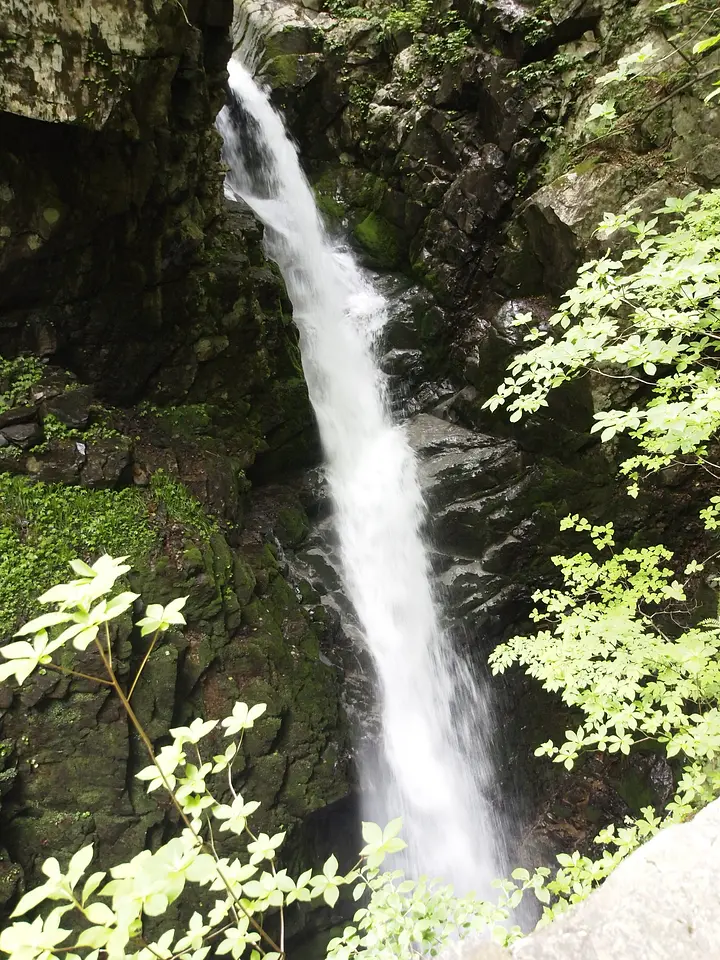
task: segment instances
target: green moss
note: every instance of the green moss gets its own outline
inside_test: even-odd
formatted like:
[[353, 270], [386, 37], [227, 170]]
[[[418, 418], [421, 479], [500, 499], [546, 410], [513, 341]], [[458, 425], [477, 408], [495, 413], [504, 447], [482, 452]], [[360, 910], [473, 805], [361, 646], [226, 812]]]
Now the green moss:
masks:
[[143, 401], [139, 409], [142, 413], [157, 416], [165, 424], [172, 436], [188, 437], [205, 436], [211, 434], [213, 423], [212, 409], [209, 404], [201, 403], [159, 408]]
[[94, 561], [100, 554], [129, 555], [135, 564], [146, 556], [156, 542], [156, 534], [152, 528], [143, 496], [136, 490], [92, 490], [30, 481], [25, 478], [0, 474], [0, 634], [10, 633], [20, 620], [36, 609], [34, 598], [50, 586], [67, 578], [69, 561], [77, 556]]
[[204, 538], [209, 538], [217, 529], [217, 522], [212, 518], [208, 516], [199, 500], [190, 493], [183, 483], [167, 474], [163, 469], [157, 469], [151, 479], [151, 490], [155, 497], [165, 505], [169, 518], [181, 524]]
[[325, 219], [332, 224], [341, 222], [344, 219], [346, 211], [344, 205], [333, 195], [321, 193], [316, 188], [315, 197], [317, 206]]
[[264, 73], [268, 81], [273, 88], [278, 87], [291, 87], [297, 82], [298, 76], [298, 54], [287, 53], [275, 55], [264, 67]]
[[380, 266], [390, 267], [397, 266], [401, 258], [399, 237], [396, 228], [385, 219], [374, 213], [370, 213], [364, 220], [355, 227], [354, 234], [357, 241]]
[[6, 360], [0, 356], [0, 413], [25, 401], [30, 388], [41, 379], [44, 369], [41, 363], [35, 357], [20, 357], [14, 360]]
[[256, 577], [251, 567], [242, 556], [236, 555], [234, 562], [234, 573], [233, 577], [236, 596], [241, 604], [244, 605], [248, 603], [255, 589], [256, 583]]
[[280, 511], [278, 515], [276, 530], [279, 539], [283, 546], [296, 547], [305, 539], [309, 530], [309, 520], [303, 511], [299, 509], [287, 508]]

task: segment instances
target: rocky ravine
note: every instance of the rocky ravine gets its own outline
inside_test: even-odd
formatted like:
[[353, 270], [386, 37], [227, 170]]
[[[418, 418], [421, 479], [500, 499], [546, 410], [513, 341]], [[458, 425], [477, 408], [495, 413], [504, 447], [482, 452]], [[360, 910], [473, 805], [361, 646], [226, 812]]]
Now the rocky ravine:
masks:
[[[686, 553], [703, 538], [697, 521], [696, 478], [686, 474], [630, 503], [615, 485], [615, 454], [589, 435], [590, 413], [610, 400], [587, 381], [557, 394], [546, 414], [515, 427], [482, 409], [519, 344], [513, 314], [529, 310], [545, 317], [585, 260], [601, 251], [593, 233], [604, 212], [639, 207], [647, 214], [668, 196], [717, 185], [720, 110], [701, 103], [707, 86], [685, 86], [676, 94], [663, 72], [618, 103], [626, 121], [620, 133], [596, 140], [588, 134], [588, 110], [607, 93], [594, 82], [622, 56], [651, 41], [661, 50], [668, 71], [682, 62], [667, 38], [675, 29], [696, 27], [682, 8], [658, 20], [645, 5], [609, 0], [539, 4], [466, 3], [425, 6], [418, 16], [388, 5], [237, 0], [234, 32], [238, 56], [252, 51], [298, 142], [328, 222], [349, 233], [372, 267], [400, 272], [422, 282], [426, 291], [391, 289], [398, 310], [388, 329], [385, 362], [422, 463], [438, 577], [456, 633], [480, 661], [498, 640], [523, 627], [532, 591], [547, 581], [549, 555], [578, 547], [558, 537], [558, 519], [571, 511], [614, 522], [621, 539], [635, 536], [639, 527]], [[645, 758], [636, 769], [592, 759], [576, 777], [562, 778], [527, 756], [566, 719], [533, 688], [513, 679], [508, 713], [498, 702], [499, 770], [505, 797], [522, 796], [528, 801], [521, 832], [540, 815], [532, 834], [544, 849], [581, 845], [595, 833], [597, 823], [666, 796], [671, 773], [663, 762]]]
[[[13, 3], [1, 29], [2, 94], [0, 176], [0, 354], [8, 360], [27, 352], [40, 361], [0, 366], [0, 532], [11, 563], [3, 565], [5, 633], [28, 606], [27, 583], [41, 587], [66, 561], [48, 543], [134, 555], [133, 585], [150, 601], [191, 594], [187, 631], [169, 638], [138, 691], [138, 707], [153, 736], [194, 714], [225, 715], [236, 697], [268, 701], [271, 709], [247, 747], [247, 791], [262, 801], [268, 821], [297, 827], [295, 851], [338, 834], [324, 817], [342, 809], [349, 790], [346, 725], [339, 703], [356, 697], [357, 668], [338, 626], [338, 599], [321, 527], [328, 505], [302, 471], [317, 461], [317, 446], [283, 285], [262, 255], [258, 226], [242, 211], [224, 208], [215, 115], [220, 106], [233, 12], [230, 0], [188, 3], [189, 25], [176, 1], [135, 0], [124, 16], [112, 4], [86, 1], [67, 15], [46, 4]], [[717, 111], [697, 130], [695, 95], [659, 110], [646, 139], [567, 167], [566, 144], [579, 136], [592, 93], [581, 84], [648, 29], [641, 11], [619, 2], [531, 7], [458, 3], [464, 39], [458, 50], [397, 25], [388, 31], [365, 18], [255, 1], [237, 5], [234, 33], [239, 43], [251, 18], [266, 48], [263, 68], [311, 166], [320, 202], [331, 221], [352, 234], [372, 265], [413, 277], [387, 279], [397, 309], [386, 335], [384, 362], [419, 455], [433, 520], [434, 561], [456, 631], [481, 662], [493, 644], [523, 624], [531, 591], [546, 580], [548, 556], [560, 548], [556, 520], [571, 508], [614, 521], [622, 535], [650, 516], [658, 530], [690, 532], [695, 509], [688, 485], [655, 492], [629, 509], [615, 501], [614, 464], [587, 436], [592, 399], [586, 388], [565, 392], [546, 418], [512, 430], [481, 410], [517, 343], [511, 320], [516, 309], [547, 309], [592, 247], [592, 231], [604, 209], [715, 181], [712, 138]], [[22, 695], [2, 690], [0, 895], [9, 905], [46, 849], [62, 856], [92, 837], [105, 863], [154, 840], [166, 829], [166, 815], [132, 786], [139, 749], [110, 700], [95, 691], [46, 677]], [[530, 753], [565, 718], [530, 687], [516, 682], [510, 712], [497, 705], [504, 742], [498, 765], [505, 795], [524, 794], [543, 849], [582, 845], [600, 822], [666, 790], [667, 769], [591, 763], [574, 778], [560, 780]], [[117, 637], [119, 657], [128, 670], [142, 655], [142, 642], [127, 629]], [[662, 152], [679, 158], [670, 168], [658, 163]], [[41, 481], [29, 497], [22, 476]]]

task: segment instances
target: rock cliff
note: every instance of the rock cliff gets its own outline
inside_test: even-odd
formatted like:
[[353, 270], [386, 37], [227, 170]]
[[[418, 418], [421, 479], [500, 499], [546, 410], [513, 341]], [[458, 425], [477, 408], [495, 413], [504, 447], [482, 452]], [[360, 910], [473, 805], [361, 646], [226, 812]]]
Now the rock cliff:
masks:
[[[2, 3], [0, 134], [0, 537], [0, 624], [4, 640], [31, 610], [34, 597], [50, 583], [65, 579], [72, 555], [131, 554], [134, 587], [147, 603], [189, 594], [188, 630], [168, 637], [136, 692], [137, 708], [153, 739], [162, 737], [169, 725], [198, 714], [226, 716], [236, 699], [268, 702], [268, 714], [246, 752], [246, 786], [262, 804], [267, 825], [297, 826], [311, 813], [347, 796], [347, 750], [332, 622], [289, 581], [282, 550], [303, 534], [305, 518], [295, 501], [254, 506], [250, 484], [315, 461], [317, 443], [283, 285], [262, 252], [260, 227], [248, 213], [224, 205], [216, 113], [223, 103], [232, 3], [89, 2], [77, 4]], [[20, 694], [4, 684], [0, 697], [1, 901], [9, 904], [49, 850], [62, 858], [91, 838], [107, 865], [161, 836], [168, 813], [135, 789], [131, 775], [143, 758], [112, 698], [89, 685], [48, 675]], [[127, 627], [115, 639], [122, 674], [139, 664], [144, 642]]]

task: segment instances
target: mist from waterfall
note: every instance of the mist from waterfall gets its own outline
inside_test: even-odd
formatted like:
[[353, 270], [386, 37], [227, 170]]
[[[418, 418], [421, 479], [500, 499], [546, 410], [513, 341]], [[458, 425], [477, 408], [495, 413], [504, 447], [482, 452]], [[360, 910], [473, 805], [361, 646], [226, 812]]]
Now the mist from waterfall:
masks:
[[376, 669], [382, 733], [374, 751], [359, 761], [366, 817], [382, 823], [400, 815], [408, 848], [402, 865], [411, 876], [434, 875], [453, 883], [458, 892], [488, 893], [490, 880], [502, 872], [502, 828], [493, 791], [493, 772], [487, 744], [492, 723], [486, 700], [470, 669], [441, 628], [431, 583], [429, 561], [421, 533], [425, 510], [414, 457], [402, 425], [393, 422], [386, 396], [386, 386], [374, 354], [374, 343], [387, 318], [387, 304], [351, 256], [328, 238], [295, 149], [268, 98], [241, 64], [233, 60], [229, 66], [232, 101], [217, 118], [229, 171], [225, 189], [246, 201], [265, 225], [265, 249], [283, 273], [299, 333], [303, 368], [321, 435], [346, 588]]

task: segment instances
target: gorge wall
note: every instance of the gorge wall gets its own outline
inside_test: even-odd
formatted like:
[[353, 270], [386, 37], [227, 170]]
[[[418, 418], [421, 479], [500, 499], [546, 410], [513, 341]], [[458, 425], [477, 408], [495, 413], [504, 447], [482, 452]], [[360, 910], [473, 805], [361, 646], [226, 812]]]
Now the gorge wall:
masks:
[[[50, 5], [0, 0], [0, 435], [2, 632], [8, 636], [40, 590], [66, 574], [65, 561], [83, 551], [132, 555], [134, 588], [149, 602], [190, 594], [187, 631], [169, 636], [138, 690], [138, 712], [153, 737], [196, 714], [224, 717], [237, 697], [271, 705], [247, 747], [247, 788], [272, 823], [296, 827], [298, 850], [318, 834], [312, 816], [342, 815], [352, 788], [347, 729], [362, 672], [339, 624], [343, 593], [328, 558], [326, 495], [311, 472], [319, 453], [285, 289], [262, 251], [260, 228], [248, 212], [223, 201], [219, 140], [212, 125], [223, 100], [226, 59], [252, 28], [261, 37], [262, 70], [300, 145], [328, 221], [349, 235], [387, 285], [397, 306], [384, 340], [384, 363], [418, 455], [431, 513], [434, 560], [449, 619], [481, 665], [489, 649], [523, 625], [532, 592], [549, 581], [548, 558], [561, 547], [557, 520], [571, 510], [614, 521], [621, 536], [633, 537], [640, 524], [687, 552], [697, 538], [695, 480], [684, 475], [632, 502], [617, 495], [614, 455], [588, 435], [591, 410], [605, 399], [587, 383], [561, 394], [545, 415], [516, 428], [482, 410], [519, 342], [511, 320], [517, 310], [549, 311], [583, 259], [597, 251], [593, 231], [606, 209], [653, 208], [667, 195], [719, 184], [720, 111], [702, 106], [702, 89], [689, 89], [644, 112], [619, 136], [590, 143], [585, 130], [596, 78], [622, 53], [649, 40], [667, 44], [668, 25], [650, 20], [644, 3], [585, 0], [540, 5], [458, 0], [448, 20], [388, 18], [367, 5], [291, 5], [264, 0], [143, 0]], [[132, 784], [140, 751], [109, 696], [47, 675], [21, 694], [2, 686], [0, 903], [11, 904], [47, 849], [61, 858], [91, 837], [108, 863], [160, 837], [171, 818]], [[592, 759], [574, 776], [561, 776], [531, 753], [566, 717], [535, 688], [514, 679], [507, 711], [498, 689], [499, 773], [503, 794], [524, 796], [521, 858], [582, 845], [606, 821], [667, 793], [670, 772], [661, 760]], [[145, 648], [129, 628], [115, 639], [126, 671], [139, 662]]]
[[[323, 610], [286, 580], [283, 547], [303, 537], [305, 518], [290, 494], [251, 503], [249, 474], [264, 479], [316, 461], [317, 443], [283, 285], [262, 254], [260, 229], [249, 214], [223, 207], [220, 145], [213, 121], [223, 101], [233, 4], [215, 0], [188, 7], [148, 3], [3, 4], [0, 199], [0, 522], [3, 640], [31, 610], [39, 590], [68, 577], [67, 560], [78, 554], [131, 554], [135, 588], [147, 603], [190, 594], [188, 629], [169, 637], [135, 695], [139, 714], [154, 739], [194, 714], [228, 715], [236, 699], [267, 702], [270, 708], [247, 745], [247, 787], [262, 802], [267, 824], [292, 826], [347, 795], [347, 742], [339, 704], [340, 673], [333, 661], [334, 626]], [[20, 694], [2, 685], [0, 900], [12, 904], [28, 872], [51, 851], [62, 858], [92, 838], [105, 864], [125, 857], [163, 834], [168, 812], [135, 788], [131, 774], [144, 759], [108, 692], [49, 674]], [[128, 627], [115, 640], [123, 674], [138, 665], [145, 645]]]
[[[238, 50], [259, 49], [259, 66], [297, 139], [325, 214], [338, 231], [350, 234], [372, 268], [404, 274], [423, 289], [393, 290], [399, 313], [387, 328], [385, 363], [422, 464], [438, 580], [445, 590], [447, 615], [480, 662], [494, 645], [522, 627], [533, 591], [551, 579], [550, 555], [576, 548], [558, 535], [558, 521], [570, 511], [614, 524], [622, 542], [661, 539], [684, 556], [696, 555], [705, 537], [696, 518], [702, 482], [691, 470], [663, 479], [633, 502], [614, 483], [620, 451], [589, 434], [591, 412], [616, 403], [616, 397], [592, 377], [552, 396], [547, 411], [516, 426], [482, 408], [502, 378], [507, 361], [522, 345], [513, 323], [514, 313], [532, 310], [542, 322], [585, 260], [603, 251], [595, 231], [605, 212], [638, 208], [647, 216], [668, 197], [717, 186], [720, 110], [703, 102], [712, 80], [680, 83], [674, 72], [683, 64], [675, 34], [698, 29], [700, 15], [678, 9], [656, 15], [650, 5], [606, 2], [527, 4], [480, 3], [387, 5], [368, 3], [289, 4], [278, 0], [241, 0], [233, 29]], [[509, 691], [493, 683], [498, 699], [498, 761], [503, 794], [531, 801], [520, 821], [527, 857], [536, 840], [543, 849], [581, 846], [594, 835], [595, 823], [665, 797], [673, 776], [665, 761], [645, 756], [633, 770], [610, 758], [593, 757], [578, 774], [564, 778], [529, 756], [555, 722], [564, 731], [567, 719], [533, 687], [511, 678]], [[617, 128], [593, 129], [590, 111], [608, 92], [596, 83], [622, 57], [651, 43], [660, 51], [660, 63], [645, 84], [620, 87]], [[718, 67], [717, 52], [707, 58], [708, 74]]]

